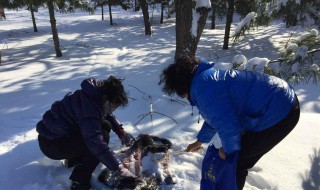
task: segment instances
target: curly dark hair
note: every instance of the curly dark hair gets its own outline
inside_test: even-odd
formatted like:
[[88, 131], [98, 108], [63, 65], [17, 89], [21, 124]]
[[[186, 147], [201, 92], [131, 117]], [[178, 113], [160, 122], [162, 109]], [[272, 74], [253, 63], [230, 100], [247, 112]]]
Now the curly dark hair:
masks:
[[159, 84], [165, 83], [164, 84], [162, 91], [167, 94], [171, 95], [175, 93], [179, 96], [181, 97], [184, 95], [189, 93], [191, 82], [193, 75], [193, 71], [195, 67], [199, 64], [199, 62], [193, 58], [187, 57], [189, 56], [183, 56], [178, 58], [177, 59], [177, 60], [166, 68], [165, 68], [160, 76], [160, 80]]
[[128, 98], [127, 93], [126, 93], [122, 84], [122, 81], [125, 79], [119, 79], [112, 75], [107, 79], [101, 81], [100, 89], [103, 93], [103, 94], [107, 95], [107, 99], [114, 104], [120, 106], [124, 106], [128, 104]]

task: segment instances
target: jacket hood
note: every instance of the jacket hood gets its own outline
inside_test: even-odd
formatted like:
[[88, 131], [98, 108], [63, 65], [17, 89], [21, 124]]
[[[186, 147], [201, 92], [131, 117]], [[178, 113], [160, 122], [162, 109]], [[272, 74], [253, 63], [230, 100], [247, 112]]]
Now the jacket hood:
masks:
[[101, 96], [101, 92], [100, 91], [97, 87], [101, 85], [100, 84], [99, 80], [93, 78], [89, 78], [84, 80], [83, 80], [81, 84], [81, 88], [84, 93], [88, 95], [88, 96], [93, 98], [99, 100]]

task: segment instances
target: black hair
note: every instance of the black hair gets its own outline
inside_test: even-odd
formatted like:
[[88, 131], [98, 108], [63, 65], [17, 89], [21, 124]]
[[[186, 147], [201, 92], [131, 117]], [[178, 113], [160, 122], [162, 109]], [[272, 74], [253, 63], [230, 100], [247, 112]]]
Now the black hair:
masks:
[[164, 83], [162, 90], [165, 94], [171, 95], [175, 93], [179, 96], [181, 97], [184, 95], [189, 93], [190, 89], [191, 82], [193, 75], [193, 71], [198, 64], [198, 61], [193, 58], [191, 58], [188, 56], [184, 56], [177, 58], [177, 60], [166, 68], [165, 68], [160, 76], [160, 80], [159, 84]]
[[124, 106], [128, 104], [128, 98], [127, 94], [124, 90], [124, 88], [121, 81], [125, 79], [119, 79], [112, 75], [107, 79], [101, 81], [100, 89], [104, 95], [105, 94], [107, 96], [107, 100], [110, 102], [119, 106]]

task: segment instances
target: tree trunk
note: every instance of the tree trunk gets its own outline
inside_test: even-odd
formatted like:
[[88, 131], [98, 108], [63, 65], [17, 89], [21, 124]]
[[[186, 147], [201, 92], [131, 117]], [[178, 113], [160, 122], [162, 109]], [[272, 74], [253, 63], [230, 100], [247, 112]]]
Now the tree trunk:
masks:
[[161, 13], [160, 24], [164, 23], [163, 22], [163, 19], [164, 7], [165, 6], [164, 3], [161, 3]]
[[61, 57], [62, 55], [62, 53], [60, 47], [59, 39], [56, 25], [56, 21], [54, 13], [54, 7], [53, 0], [49, 0], [47, 3], [49, 11], [51, 27], [52, 31], [53, 38], [56, 54], [57, 57]]
[[140, 10], [140, 8], [138, 0], [135, 0], [134, 11], [136, 12]]
[[113, 25], [112, 12], [111, 8], [111, 4], [110, 0], [108, 2], [109, 11], [110, 21], [110, 25]]
[[102, 15], [102, 20], [104, 20], [104, 7], [102, 3], [101, 7]]
[[5, 19], [6, 19], [5, 12], [4, 13], [4, 8], [0, 6], [0, 19], [4, 18]]
[[211, 5], [212, 13], [211, 22], [212, 20], [211, 25], [211, 29], [215, 29], [216, 25], [215, 23], [216, 17], [216, 12], [217, 4], [217, 0], [211, 0]]
[[150, 35], [151, 37], [151, 26], [148, 10], [148, 4], [146, 0], [140, 0], [140, 3], [144, 19], [145, 31], [145, 35]]
[[228, 7], [226, 23], [225, 32], [223, 48], [224, 50], [228, 49], [230, 34], [230, 30], [232, 22], [234, 10], [234, 0], [228, 0]]
[[[208, 9], [204, 7], [201, 7], [196, 10], [193, 9], [192, 0], [175, 0], [176, 16], [176, 50], [175, 59], [183, 55], [187, 55], [190, 57], [195, 57], [197, 46], [204, 28], [206, 23], [206, 19], [208, 14]], [[192, 21], [193, 17], [193, 11], [196, 11], [200, 15], [199, 19], [196, 23]], [[196, 29], [196, 34], [192, 34], [191, 29], [192, 31], [192, 23], [197, 24]]]
[[30, 10], [32, 18], [33, 25], [34, 29], [34, 32], [38, 32], [38, 30], [36, 24], [34, 13], [33, 5], [31, 3], [30, 5]]

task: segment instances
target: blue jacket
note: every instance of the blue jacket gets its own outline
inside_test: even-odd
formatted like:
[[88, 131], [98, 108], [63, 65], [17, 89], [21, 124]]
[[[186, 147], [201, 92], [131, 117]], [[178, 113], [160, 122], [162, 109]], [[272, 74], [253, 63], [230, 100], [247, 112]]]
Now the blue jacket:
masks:
[[200, 142], [208, 143], [217, 132], [221, 140], [223, 146], [226, 153], [230, 154], [240, 149], [241, 135], [244, 132], [257, 132], [268, 128], [280, 121], [288, 114], [292, 107], [296, 97], [293, 89], [283, 80], [276, 77], [251, 71], [229, 70], [215, 70], [212, 63], [201, 62], [194, 71], [194, 76], [191, 83], [191, 87], [189, 96], [189, 100], [191, 104], [196, 106], [205, 121], [197, 136]]
[[[71, 136], [77, 134], [81, 134], [89, 150], [107, 167], [112, 170], [117, 170], [120, 162], [108, 145], [103, 139], [103, 137], [101, 121], [104, 116], [103, 107], [101, 100], [101, 93], [97, 87], [98, 80], [94, 79], [86, 79], [81, 84], [81, 89], [74, 92], [66, 94], [62, 100], [54, 102], [49, 110], [44, 114], [42, 120], [37, 125], [37, 132], [43, 137], [50, 140]], [[114, 127], [122, 128], [122, 125], [115, 125], [111, 122], [113, 131], [119, 130]]]

